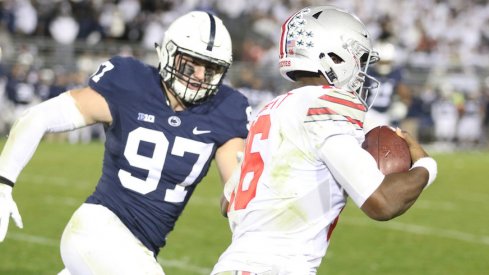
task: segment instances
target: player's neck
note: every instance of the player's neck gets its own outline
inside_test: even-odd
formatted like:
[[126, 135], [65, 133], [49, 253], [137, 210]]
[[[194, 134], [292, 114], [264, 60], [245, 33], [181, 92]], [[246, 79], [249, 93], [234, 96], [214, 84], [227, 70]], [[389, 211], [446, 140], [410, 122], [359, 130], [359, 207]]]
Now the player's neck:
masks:
[[175, 111], [182, 111], [186, 109], [186, 106], [177, 98], [171, 92], [167, 92], [167, 94], [169, 102], [170, 107]]
[[182, 111], [186, 109], [186, 106], [171, 92], [164, 82], [162, 83], [162, 87], [166, 96], [167, 102], [167, 103], [172, 109], [174, 111], [179, 112], [177, 111]]

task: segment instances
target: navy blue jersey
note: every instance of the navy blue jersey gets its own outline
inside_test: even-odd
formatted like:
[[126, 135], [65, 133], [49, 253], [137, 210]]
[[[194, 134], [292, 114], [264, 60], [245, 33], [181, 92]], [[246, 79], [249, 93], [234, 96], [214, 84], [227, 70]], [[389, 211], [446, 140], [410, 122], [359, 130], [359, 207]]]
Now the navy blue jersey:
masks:
[[112, 124], [107, 127], [102, 175], [94, 193], [87, 199], [88, 203], [101, 204], [112, 210], [138, 239], [157, 255], [160, 247], [164, 246], [167, 234], [171, 231], [197, 185], [207, 173], [217, 148], [234, 137], [245, 138], [247, 134], [247, 100], [241, 93], [223, 84], [216, 95], [204, 103], [190, 107], [184, 111], [175, 112], [168, 106], [158, 70], [131, 58], [115, 57], [101, 64], [99, 69], [90, 79], [89, 86], [102, 95], [108, 103], [113, 120]]
[[[371, 107], [381, 113], [386, 113], [392, 103], [394, 95], [398, 85], [402, 82], [402, 68], [396, 67], [389, 73], [385, 75], [380, 74], [375, 70], [369, 71], [369, 74], [377, 79], [380, 83], [380, 84], [377, 96]], [[373, 98], [371, 93], [367, 101], [370, 105], [370, 102]], [[368, 79], [367, 79], [365, 84], [370, 85]]]

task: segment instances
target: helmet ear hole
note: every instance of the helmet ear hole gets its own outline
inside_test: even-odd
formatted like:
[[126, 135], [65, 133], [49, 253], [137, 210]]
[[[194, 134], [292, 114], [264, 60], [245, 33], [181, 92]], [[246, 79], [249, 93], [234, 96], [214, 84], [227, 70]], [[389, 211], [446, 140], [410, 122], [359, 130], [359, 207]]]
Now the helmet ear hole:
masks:
[[335, 64], [339, 64], [345, 62], [341, 57], [336, 54], [332, 52], [328, 53], [328, 56], [332, 59]]

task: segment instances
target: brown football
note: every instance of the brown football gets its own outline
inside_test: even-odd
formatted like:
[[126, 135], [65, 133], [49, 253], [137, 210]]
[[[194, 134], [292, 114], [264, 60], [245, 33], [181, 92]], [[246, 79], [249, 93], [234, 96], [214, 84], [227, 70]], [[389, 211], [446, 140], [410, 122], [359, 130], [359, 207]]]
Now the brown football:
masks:
[[388, 126], [377, 126], [369, 131], [365, 136], [365, 140], [362, 144], [362, 148], [369, 152], [374, 157], [381, 172], [385, 175], [393, 173], [409, 171], [411, 164], [411, 155], [407, 144], [405, 140], [396, 134], [396, 132]]

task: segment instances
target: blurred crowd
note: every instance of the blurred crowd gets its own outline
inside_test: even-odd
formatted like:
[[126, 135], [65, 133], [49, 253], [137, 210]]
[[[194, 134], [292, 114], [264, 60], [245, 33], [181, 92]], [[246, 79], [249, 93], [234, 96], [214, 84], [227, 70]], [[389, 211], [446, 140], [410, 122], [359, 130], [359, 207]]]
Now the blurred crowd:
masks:
[[[153, 43], [161, 43], [166, 27], [177, 17], [188, 11], [197, 9], [210, 11], [221, 17], [232, 35], [234, 62], [226, 80], [247, 95], [256, 111], [265, 102], [277, 94], [285, 92], [292, 85], [279, 77], [277, 50], [281, 25], [292, 12], [309, 5], [330, 4], [352, 11], [366, 23], [375, 40], [394, 45], [396, 50], [391, 65], [402, 67], [404, 72], [403, 80], [411, 92], [410, 100], [394, 105], [390, 111], [393, 123], [410, 122], [416, 135], [425, 142], [436, 142], [445, 147], [462, 146], [466, 147], [487, 145], [489, 82], [489, 7], [487, 1], [477, 0], [341, 0], [329, 1], [307, 0], [232, 0], [228, 1], [204, 0], [4, 0], [0, 2], [0, 133], [6, 133], [14, 119], [28, 106], [57, 95], [65, 90], [85, 84], [88, 77], [102, 61], [113, 55], [132, 55], [152, 65], [158, 65]], [[100, 129], [91, 130], [71, 138], [72, 142], [88, 141], [92, 138], [101, 136]]]

